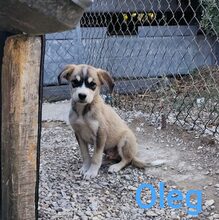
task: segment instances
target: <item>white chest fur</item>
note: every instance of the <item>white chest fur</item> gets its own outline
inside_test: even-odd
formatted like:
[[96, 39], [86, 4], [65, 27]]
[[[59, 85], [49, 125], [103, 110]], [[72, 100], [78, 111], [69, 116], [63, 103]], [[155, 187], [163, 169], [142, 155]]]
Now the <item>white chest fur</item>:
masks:
[[72, 127], [76, 133], [80, 134], [83, 140], [90, 144], [94, 144], [96, 142], [96, 138], [99, 126], [99, 122], [93, 118], [91, 113], [88, 112], [88, 113], [84, 115], [78, 114], [75, 111], [71, 110], [70, 111], [69, 116], [69, 120]]

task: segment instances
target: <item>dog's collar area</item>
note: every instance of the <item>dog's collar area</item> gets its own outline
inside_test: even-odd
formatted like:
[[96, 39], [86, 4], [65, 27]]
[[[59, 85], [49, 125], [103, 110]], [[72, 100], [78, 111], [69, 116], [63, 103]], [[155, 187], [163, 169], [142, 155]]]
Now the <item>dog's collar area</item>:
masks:
[[75, 112], [77, 113], [75, 106], [75, 103], [72, 102], [71, 105], [71, 109]]
[[73, 112], [74, 111], [78, 116], [81, 112], [82, 116], [83, 116], [88, 113], [91, 109], [91, 104], [87, 104], [83, 106], [82, 110], [79, 112], [76, 105], [78, 104], [76, 102], [72, 102], [71, 107]]
[[91, 104], [87, 104], [84, 108], [82, 112], [82, 115], [86, 115], [91, 109]]

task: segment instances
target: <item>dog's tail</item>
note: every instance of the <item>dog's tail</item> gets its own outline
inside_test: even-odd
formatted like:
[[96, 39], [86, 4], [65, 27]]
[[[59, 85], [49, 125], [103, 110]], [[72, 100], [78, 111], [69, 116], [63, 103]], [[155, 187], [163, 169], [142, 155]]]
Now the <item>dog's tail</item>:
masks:
[[139, 168], [153, 167], [157, 167], [161, 166], [167, 162], [164, 160], [157, 160], [150, 162], [146, 162], [136, 157], [135, 156], [132, 160], [131, 164], [136, 167]]
[[136, 167], [139, 168], [143, 168], [147, 167], [147, 164], [143, 161], [136, 157], [135, 156], [132, 160], [131, 164]]

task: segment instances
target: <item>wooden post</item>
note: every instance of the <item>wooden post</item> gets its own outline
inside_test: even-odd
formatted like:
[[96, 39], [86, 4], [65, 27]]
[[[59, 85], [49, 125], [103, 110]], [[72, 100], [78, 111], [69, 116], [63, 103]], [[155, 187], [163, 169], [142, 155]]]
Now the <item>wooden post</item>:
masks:
[[24, 36], [13, 36], [8, 38], [5, 44], [2, 71], [2, 87], [1, 85], [2, 100], [1, 151], [2, 185], [2, 219], [7, 220], [24, 220], [28, 219], [35, 220], [35, 201], [37, 177], [37, 159], [38, 127], [39, 88], [40, 76], [41, 52], [41, 37], [30, 37]]

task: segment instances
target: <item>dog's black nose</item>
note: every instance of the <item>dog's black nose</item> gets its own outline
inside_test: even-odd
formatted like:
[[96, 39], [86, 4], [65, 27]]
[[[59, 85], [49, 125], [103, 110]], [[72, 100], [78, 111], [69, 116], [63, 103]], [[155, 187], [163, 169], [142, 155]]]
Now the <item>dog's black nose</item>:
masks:
[[85, 100], [85, 99], [87, 95], [85, 94], [79, 93], [79, 95], [78, 95], [80, 100]]

